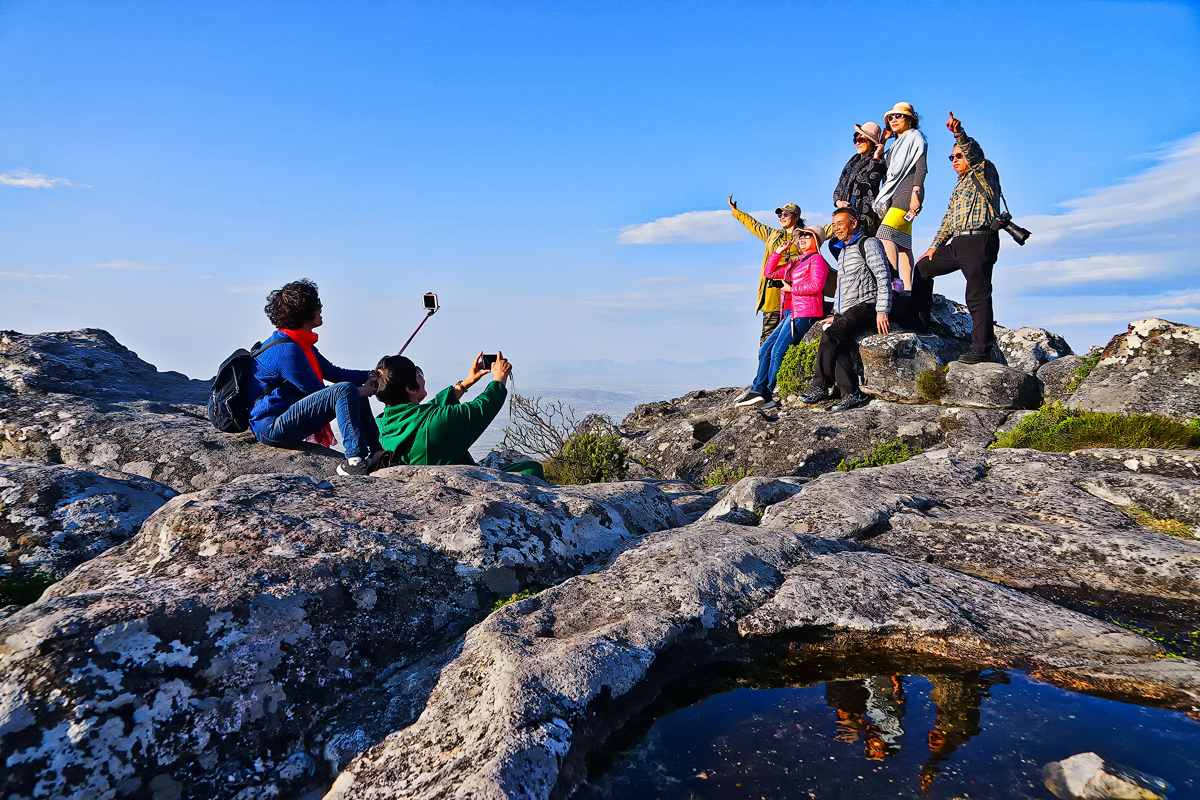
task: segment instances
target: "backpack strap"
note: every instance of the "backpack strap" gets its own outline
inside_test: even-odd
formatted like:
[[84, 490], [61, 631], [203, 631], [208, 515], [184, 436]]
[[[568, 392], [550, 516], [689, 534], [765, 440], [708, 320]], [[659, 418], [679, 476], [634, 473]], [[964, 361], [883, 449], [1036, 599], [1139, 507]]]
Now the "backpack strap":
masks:
[[251, 357], [256, 357], [265, 351], [279, 344], [286, 343], [296, 343], [290, 337], [284, 336], [259, 347], [250, 353]]

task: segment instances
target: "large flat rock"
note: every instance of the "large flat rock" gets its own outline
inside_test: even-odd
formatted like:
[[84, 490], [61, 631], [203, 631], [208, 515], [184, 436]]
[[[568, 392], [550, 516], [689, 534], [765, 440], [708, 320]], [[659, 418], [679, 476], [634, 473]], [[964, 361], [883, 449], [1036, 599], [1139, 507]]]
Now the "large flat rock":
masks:
[[246, 477], [205, 491], [173, 498], [146, 520], [137, 536], [76, 568], [37, 602], [0, 622], [0, 763], [0, 795], [44, 798], [147, 796], [169, 790], [176, 798], [293, 797], [312, 783], [327, 785], [332, 776], [317, 774], [325, 755], [316, 734], [361, 749], [389, 733], [349, 719], [357, 740], [327, 722], [346, 701], [450, 642], [481, 617], [493, 600], [517, 589], [539, 588], [607, 561], [616, 551], [678, 520], [676, 508], [653, 484], [635, 483], [552, 488], [535, 479], [469, 467], [405, 467], [367, 478], [335, 478], [325, 483], [294, 475]]

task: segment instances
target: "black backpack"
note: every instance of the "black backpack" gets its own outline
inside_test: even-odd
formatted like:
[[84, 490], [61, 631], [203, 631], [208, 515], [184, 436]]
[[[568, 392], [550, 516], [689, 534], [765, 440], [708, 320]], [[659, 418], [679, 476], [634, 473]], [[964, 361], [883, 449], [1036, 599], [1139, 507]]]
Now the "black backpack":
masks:
[[256, 343], [252, 353], [240, 348], [222, 362], [213, 384], [212, 392], [207, 405], [208, 417], [216, 429], [229, 433], [238, 433], [248, 429], [250, 399], [245, 395], [255, 368], [255, 358], [264, 351], [278, 344], [295, 342], [289, 337], [282, 337], [266, 344]]

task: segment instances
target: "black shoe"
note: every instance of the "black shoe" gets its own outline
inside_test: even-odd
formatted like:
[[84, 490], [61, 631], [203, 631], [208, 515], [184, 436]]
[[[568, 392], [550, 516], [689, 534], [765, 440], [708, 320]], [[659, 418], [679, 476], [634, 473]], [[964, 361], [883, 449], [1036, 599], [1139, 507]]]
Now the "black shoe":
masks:
[[810, 405], [818, 403], [828, 399], [829, 395], [828, 389], [817, 387], [813, 387], [798, 398], [798, 402], [805, 405]]
[[870, 398], [860, 392], [857, 391], [846, 394], [835, 404], [829, 409], [833, 412], [839, 412], [859, 407], [865, 405], [870, 402]]
[[370, 462], [367, 458], [357, 457], [356, 458], [348, 459], [339, 464], [335, 471], [340, 475], [345, 476], [364, 476], [368, 474], [370, 470]]
[[969, 350], [958, 358], [958, 362], [962, 364], [971, 365], [987, 362], [991, 361], [990, 353], [984, 353], [971, 349], [973, 350]]

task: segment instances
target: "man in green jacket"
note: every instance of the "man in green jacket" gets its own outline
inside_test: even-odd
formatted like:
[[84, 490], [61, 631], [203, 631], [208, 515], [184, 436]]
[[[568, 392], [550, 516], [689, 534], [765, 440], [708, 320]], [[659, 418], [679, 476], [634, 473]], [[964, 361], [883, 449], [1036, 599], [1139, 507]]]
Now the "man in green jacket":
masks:
[[[385, 408], [377, 419], [382, 447], [393, 452], [393, 462], [414, 465], [476, 465], [468, 450], [476, 442], [502, 409], [508, 393], [505, 383], [511, 372], [511, 364], [499, 354], [491, 369], [484, 369], [482, 351], [473, 363], [467, 378], [439, 392], [429, 404], [420, 405], [427, 395], [423, 371], [404, 356], [389, 356], [382, 359], [371, 374], [370, 380]], [[501, 469], [545, 478], [541, 466], [536, 462], [517, 462]], [[460, 403], [467, 390], [490, 372], [492, 381], [475, 400]]]
[[[799, 206], [793, 203], [788, 203], [774, 210], [783, 229], [774, 229], [761, 223], [745, 212], [739, 210], [731, 194], [728, 198], [729, 205], [735, 218], [765, 243], [763, 266], [777, 245], [782, 241], [790, 241], [794, 231], [804, 229], [804, 224]], [[769, 337], [779, 322], [781, 305], [779, 288], [769, 286], [762, 270], [760, 270], [757, 296], [756, 313], [763, 312], [763, 322], [760, 346]], [[799, 252], [793, 244], [783, 255], [781, 261], [788, 261], [798, 256]]]

